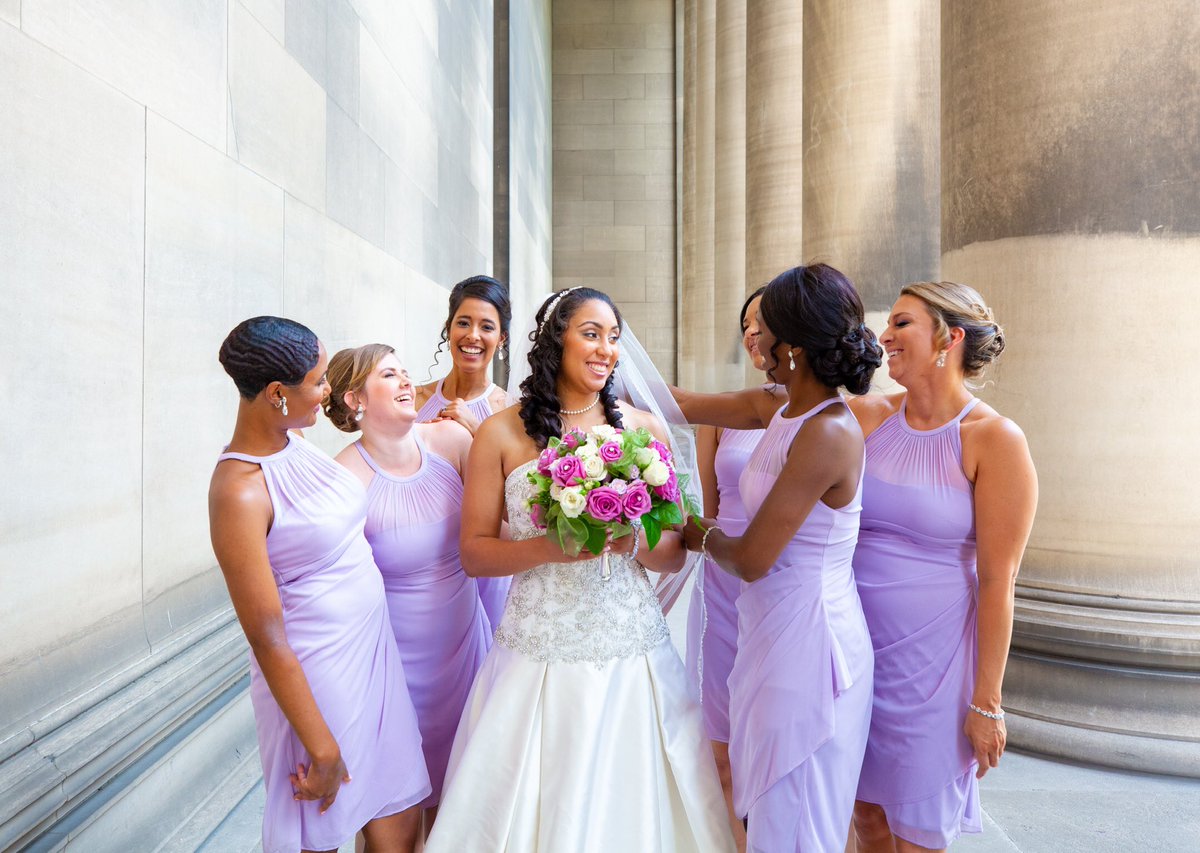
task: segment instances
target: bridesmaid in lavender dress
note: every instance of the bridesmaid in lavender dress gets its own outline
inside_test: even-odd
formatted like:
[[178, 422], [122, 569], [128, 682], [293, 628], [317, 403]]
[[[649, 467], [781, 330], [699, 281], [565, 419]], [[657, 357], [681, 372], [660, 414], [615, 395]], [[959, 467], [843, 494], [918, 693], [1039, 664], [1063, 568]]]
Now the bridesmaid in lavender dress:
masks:
[[[729, 737], [729, 692], [727, 682], [737, 648], [737, 616], [736, 601], [743, 583], [707, 560], [702, 569], [702, 577], [694, 586], [688, 615], [686, 661], [691, 677], [699, 681], [705, 730], [710, 739], [731, 819], [731, 827], [740, 851], [745, 849], [745, 832], [741, 822], [734, 816], [728, 747]], [[738, 478], [763, 433], [762, 429], [742, 430], [702, 426], [697, 432], [697, 450], [706, 516], [716, 516], [718, 524], [731, 535], [741, 535], [748, 522], [738, 489]], [[741, 310], [742, 343], [754, 369], [765, 370], [765, 361], [756, 346], [759, 335], [758, 312], [764, 285], [749, 296]]]
[[[491, 377], [493, 355], [503, 362], [507, 357], [511, 308], [505, 286], [490, 276], [477, 275], [457, 283], [450, 292], [448, 317], [442, 331], [437, 353], [446, 345], [451, 353], [452, 365], [446, 378], [417, 387], [417, 419], [422, 422], [444, 419], [457, 421], [474, 436], [481, 422], [507, 406], [505, 391], [493, 383]], [[492, 629], [499, 625], [511, 582], [511, 577], [478, 577], [477, 582], [480, 596]]]
[[876, 655], [874, 710], [855, 811], [855, 828], [859, 852], [943, 850], [963, 832], [981, 832], [977, 779], [997, 764], [1006, 743], [1000, 692], [1012, 629], [1014, 582], [1033, 519], [1037, 497], [1036, 474], [1020, 428], [971, 395], [969, 386], [1004, 349], [1003, 333], [978, 293], [962, 285], [945, 282], [912, 284], [902, 289], [881, 340], [889, 356], [888, 373], [906, 390], [891, 396], [871, 395], [851, 402], [867, 436], [862, 529], [853, 565]]
[[209, 499], [212, 542], [236, 611], [250, 645], [251, 691], [266, 791], [263, 830], [264, 853], [335, 850], [363, 830], [369, 850], [402, 853], [413, 850], [419, 821], [418, 804], [429, 795], [430, 785], [419, 747], [420, 737], [396, 644], [390, 629], [383, 585], [363, 532], [367, 506], [364, 490], [351, 474], [291, 431], [312, 426], [328, 391], [326, 353], [313, 333], [302, 325], [277, 317], [256, 317], [237, 326], [221, 345], [220, 360], [241, 394], [231, 443], [214, 470]]
[[424, 801], [427, 831], [433, 824], [454, 736], [469, 690], [490, 645], [490, 632], [474, 579], [464, 574], [458, 552], [463, 490], [462, 476], [471, 442], [469, 434], [453, 421], [417, 424], [412, 383], [390, 346], [373, 344], [337, 353], [329, 364], [331, 391], [325, 410], [333, 424], [345, 432], [362, 431], [362, 438], [335, 457], [366, 486], [368, 503], [366, 533], [384, 580], [392, 626], [404, 665], [409, 690], [417, 715], [433, 793]]
[[850, 566], [858, 531], [864, 457], [862, 432], [837, 391], [843, 385], [856, 394], [865, 392], [883, 354], [863, 321], [863, 307], [854, 286], [838, 271], [824, 264], [791, 269], [773, 280], [761, 299], [759, 348], [768, 362], [767, 377], [787, 387], [788, 404], [777, 411], [775, 398], [759, 388], [711, 396], [678, 392], [676, 397], [687, 419], [738, 428], [767, 427], [739, 480], [741, 497], [751, 518], [743, 536], [730, 536], [709, 519], [686, 527], [687, 544], [748, 583], [737, 601], [739, 621], [738, 648], [730, 678], [730, 751], [736, 812], [748, 818], [748, 849], [756, 853], [839, 853], [845, 846], [870, 717], [873, 661], [870, 641]]

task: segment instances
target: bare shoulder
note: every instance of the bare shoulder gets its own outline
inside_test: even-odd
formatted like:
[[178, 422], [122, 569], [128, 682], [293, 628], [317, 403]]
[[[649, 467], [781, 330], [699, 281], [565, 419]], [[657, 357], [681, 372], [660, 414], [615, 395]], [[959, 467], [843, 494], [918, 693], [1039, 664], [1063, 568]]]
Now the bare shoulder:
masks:
[[463, 455], [470, 447], [472, 440], [472, 434], [458, 422], [453, 420], [445, 420], [427, 423], [415, 424], [414, 428], [426, 443], [430, 450], [445, 458], [453, 460]]
[[237, 459], [228, 459], [217, 463], [210, 482], [209, 499], [210, 510], [227, 510], [235, 512], [250, 512], [262, 510], [270, 512], [271, 507], [270, 496], [267, 490], [265, 478], [259, 465]]
[[496, 414], [509, 407], [506, 390], [498, 386], [488, 395], [488, 402], [492, 412]]
[[415, 398], [414, 405], [418, 411], [424, 406], [433, 395], [437, 388], [438, 380], [415, 386]]
[[1025, 435], [1019, 426], [1011, 419], [1000, 414], [988, 404], [980, 402], [964, 419], [960, 427], [960, 434], [966, 451], [968, 446], [977, 453], [1028, 453], [1028, 445]]
[[355, 446], [357, 442], [351, 442], [334, 456], [334, 461], [346, 467], [350, 467], [355, 460], [361, 460], [361, 455], [357, 450]]
[[897, 412], [904, 397], [904, 392], [889, 395], [879, 394], [867, 394], [859, 396], [847, 396], [846, 401], [848, 406], [861, 425], [864, 435], [868, 435], [889, 417]]
[[636, 408], [622, 400], [618, 400], [617, 406], [621, 414], [623, 424], [628, 428], [637, 429], [646, 429], [658, 439], [665, 442], [667, 434], [666, 428], [654, 414]]
[[856, 452], [862, 447], [863, 433], [849, 405], [838, 405], [834, 404], [813, 415], [800, 429], [800, 434], [806, 434], [811, 439], [831, 447], [835, 444], [848, 447]]

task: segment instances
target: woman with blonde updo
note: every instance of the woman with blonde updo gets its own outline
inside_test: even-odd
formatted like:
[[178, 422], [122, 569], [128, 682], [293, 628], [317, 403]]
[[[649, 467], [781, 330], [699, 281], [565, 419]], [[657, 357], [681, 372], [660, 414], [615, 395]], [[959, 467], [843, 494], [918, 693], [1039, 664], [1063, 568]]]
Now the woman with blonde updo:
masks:
[[916, 283], [902, 288], [880, 341], [889, 357], [888, 374], [905, 389], [894, 395], [867, 395], [850, 401], [867, 439], [860, 533], [853, 567], [875, 654], [874, 708], [853, 820], [859, 853], [942, 850], [962, 833], [981, 831], [977, 780], [997, 764], [1006, 744], [1000, 691], [1011, 638], [1015, 579], [1033, 521], [1037, 499], [1037, 478], [1024, 435], [1017, 425], [971, 394], [984, 370], [1005, 348], [1003, 332], [977, 292], [959, 283]]
[[471, 435], [453, 420], [417, 424], [414, 387], [391, 346], [372, 344], [338, 352], [329, 363], [330, 395], [324, 410], [336, 427], [346, 432], [361, 431], [363, 436], [336, 457], [367, 489], [366, 535], [383, 579], [390, 617], [421, 734], [422, 748], [433, 792], [423, 802], [427, 832], [436, 814], [452, 742], [469, 689], [490, 645], [490, 632], [474, 579], [464, 574], [458, 552], [464, 471]]

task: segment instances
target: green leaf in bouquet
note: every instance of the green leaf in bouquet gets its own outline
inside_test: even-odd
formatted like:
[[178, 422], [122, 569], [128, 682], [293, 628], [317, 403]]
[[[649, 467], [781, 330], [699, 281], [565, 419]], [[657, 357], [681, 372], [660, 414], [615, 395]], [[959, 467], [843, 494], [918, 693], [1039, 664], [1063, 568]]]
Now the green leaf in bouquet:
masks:
[[553, 531], [556, 539], [563, 552], [571, 556], [577, 556], [586, 540], [586, 531], [583, 536], [573, 524], [578, 519], [570, 519], [560, 513], [553, 524], [547, 532]]
[[683, 515], [679, 506], [673, 502], [664, 502], [654, 510], [657, 520], [664, 526], [679, 524], [683, 522]]
[[591, 525], [586, 525], [588, 533], [587, 534], [586, 547], [592, 554], [599, 555], [605, 546], [606, 538], [606, 528], [602, 525]]
[[647, 547], [651, 550], [657, 545], [661, 537], [662, 527], [658, 519], [654, 517], [654, 513], [650, 512], [641, 517], [642, 526], [646, 533]]
[[548, 489], [552, 482], [551, 478], [541, 474], [535, 470], [531, 470], [527, 475], [527, 479], [540, 491]]

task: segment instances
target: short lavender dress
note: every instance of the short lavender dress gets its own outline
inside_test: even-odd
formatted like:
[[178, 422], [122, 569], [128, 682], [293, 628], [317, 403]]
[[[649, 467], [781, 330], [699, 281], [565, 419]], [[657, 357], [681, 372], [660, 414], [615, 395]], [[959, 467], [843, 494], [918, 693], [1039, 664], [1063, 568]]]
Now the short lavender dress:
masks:
[[270, 690], [252, 653], [250, 659], [252, 699], [266, 792], [263, 826], [263, 853], [296, 853], [299, 849], [330, 850], [352, 841], [356, 832], [372, 819], [400, 812], [426, 799], [431, 789], [420, 747], [420, 734], [397, 647], [389, 623], [383, 583], [363, 533], [367, 505], [365, 492], [355, 477], [305, 440], [289, 434], [286, 448], [265, 458], [226, 452], [219, 457], [258, 464], [263, 472], [275, 516], [266, 540], [269, 560], [279, 592], [287, 641], [299, 661], [320, 712], [338, 744], [352, 782], [342, 785], [333, 806], [322, 816], [318, 801], [295, 801], [289, 775], [310, 758]]
[[[508, 576], [476, 578], [480, 598], [490, 624], [494, 630], [500, 623], [504, 610], [512, 578]], [[443, 393], [443, 380], [438, 380], [434, 392], [418, 412], [418, 421], [429, 422], [436, 418], [439, 411], [451, 402]], [[482, 394], [464, 401], [471, 412], [481, 422], [494, 414], [488, 398], [497, 390], [497, 386], [490, 384]]]
[[961, 420], [980, 402], [973, 397], [953, 420], [934, 430], [917, 430], [907, 425], [905, 403], [867, 438], [862, 527], [853, 567], [873, 643], [876, 658], [874, 712], [857, 798], [884, 807], [892, 833], [917, 845], [936, 849], [946, 847], [962, 833], [982, 831], [973, 749], [962, 731], [975, 684], [977, 588], [973, 487], [962, 470]]
[[422, 807], [438, 805], [454, 735], [472, 684], [491, 642], [491, 631], [477, 592], [475, 579], [464, 574], [458, 552], [463, 488], [461, 478], [452, 464], [426, 448], [416, 434], [421, 460], [419, 469], [408, 477], [398, 477], [381, 469], [358, 442], [355, 447], [375, 474], [369, 485], [366, 534], [383, 578], [392, 628], [402, 657], [409, 691], [416, 710], [432, 792]]
[[[871, 714], [873, 654], [851, 567], [859, 526], [861, 488], [848, 505], [834, 510], [819, 500], [765, 577], [747, 585], [736, 602], [739, 616], [738, 650], [729, 680], [731, 729], [730, 752], [736, 814], [748, 817], [748, 850], [754, 853], [841, 853], [846, 843]], [[792, 419], [777, 411], [740, 479], [741, 496], [751, 518], [760, 509], [783, 469], [795, 436], [809, 418], [831, 405], [842, 405], [840, 398], [831, 398]]]
[[[690, 678], [699, 682], [705, 731], [710, 740], [728, 743], [730, 734], [728, 680], [737, 648], [737, 600], [744, 583], [706, 559], [694, 586], [688, 614], [686, 659]], [[720, 435], [714, 463], [718, 494], [717, 525], [729, 536], [742, 536], [748, 523], [737, 482], [764, 430], [724, 429]]]

